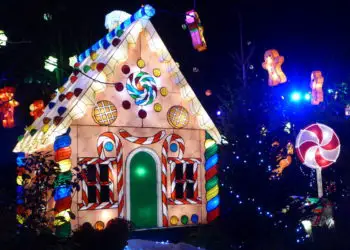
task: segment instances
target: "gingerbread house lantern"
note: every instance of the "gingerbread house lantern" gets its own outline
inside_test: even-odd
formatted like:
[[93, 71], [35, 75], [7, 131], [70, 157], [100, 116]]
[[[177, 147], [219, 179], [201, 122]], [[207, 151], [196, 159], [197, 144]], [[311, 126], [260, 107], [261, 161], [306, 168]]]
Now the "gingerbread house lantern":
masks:
[[[70, 175], [74, 168], [85, 169], [80, 191], [73, 195], [70, 188], [63, 185], [55, 188], [55, 214], [62, 216], [69, 210], [76, 214], [77, 219], [56, 225], [57, 230], [65, 226], [73, 229], [87, 221], [99, 228], [113, 218], [119, 217], [129, 219], [138, 228], [172, 227], [207, 223], [215, 219], [219, 214], [218, 149], [221, 139], [219, 132], [184, 77], [151, 23], [150, 19], [156, 11], [149, 5], [145, 5], [133, 15], [120, 11], [114, 11], [107, 15], [105, 24], [109, 33], [79, 56], [74, 71], [59, 93], [50, 102], [31, 126], [37, 131], [31, 134], [29, 130], [13, 150], [21, 155], [44, 150], [52, 150], [61, 171], [57, 178]], [[63, 199], [71, 201], [63, 203]]]

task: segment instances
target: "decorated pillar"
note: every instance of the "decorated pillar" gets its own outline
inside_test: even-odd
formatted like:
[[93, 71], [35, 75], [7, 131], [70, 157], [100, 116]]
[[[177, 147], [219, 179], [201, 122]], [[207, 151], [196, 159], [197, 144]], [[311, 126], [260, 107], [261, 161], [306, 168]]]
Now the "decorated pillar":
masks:
[[17, 166], [17, 176], [16, 181], [17, 185], [16, 192], [16, 202], [17, 206], [16, 213], [16, 219], [18, 223], [18, 227], [20, 228], [23, 224], [25, 220], [25, 210], [24, 203], [25, 205], [24, 188], [24, 180], [23, 175], [25, 172], [25, 167], [24, 169], [25, 163], [25, 155], [23, 152], [19, 152], [17, 156], [16, 162]]
[[54, 183], [54, 195], [55, 205], [54, 210], [55, 216], [54, 225], [56, 229], [55, 235], [59, 237], [64, 238], [70, 236], [71, 230], [71, 210], [72, 196], [71, 198], [72, 187], [71, 183], [72, 175], [71, 169], [72, 165], [70, 157], [71, 157], [71, 139], [69, 134], [70, 132], [70, 127], [66, 133], [60, 136], [57, 136], [54, 143], [55, 159], [59, 166], [59, 172]]
[[205, 187], [206, 191], [206, 197], [207, 203], [206, 207], [207, 213], [207, 219], [208, 223], [212, 221], [218, 217], [220, 213], [219, 204], [220, 204], [219, 191], [218, 167], [218, 146], [211, 136], [206, 132], [205, 141], [205, 161], [206, 159], [205, 168], [206, 172], [205, 175], [206, 183]]

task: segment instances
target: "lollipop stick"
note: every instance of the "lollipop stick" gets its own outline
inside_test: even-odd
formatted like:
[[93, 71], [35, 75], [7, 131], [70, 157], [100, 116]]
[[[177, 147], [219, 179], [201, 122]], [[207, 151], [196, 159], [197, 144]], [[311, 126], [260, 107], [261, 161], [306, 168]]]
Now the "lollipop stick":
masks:
[[322, 171], [321, 173], [322, 169], [320, 168], [316, 168], [316, 172], [317, 184], [318, 192], [318, 196], [320, 199], [323, 195], [323, 191], [322, 178]]

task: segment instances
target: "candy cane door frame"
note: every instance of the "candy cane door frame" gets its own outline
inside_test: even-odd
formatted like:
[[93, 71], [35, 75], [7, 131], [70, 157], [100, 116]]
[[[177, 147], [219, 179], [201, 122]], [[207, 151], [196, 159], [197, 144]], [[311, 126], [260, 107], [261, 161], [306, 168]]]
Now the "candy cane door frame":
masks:
[[161, 165], [160, 160], [156, 152], [149, 148], [142, 147], [134, 150], [128, 155], [125, 166], [126, 170], [126, 216], [127, 220], [131, 220], [131, 212], [130, 181], [130, 167], [131, 161], [135, 155], [141, 152], [143, 152], [149, 154], [153, 159], [155, 163], [156, 171], [156, 190], [157, 190], [156, 194], [149, 194], [151, 195], [155, 195], [157, 200], [157, 223], [158, 227], [162, 227], [162, 212], [161, 191]]

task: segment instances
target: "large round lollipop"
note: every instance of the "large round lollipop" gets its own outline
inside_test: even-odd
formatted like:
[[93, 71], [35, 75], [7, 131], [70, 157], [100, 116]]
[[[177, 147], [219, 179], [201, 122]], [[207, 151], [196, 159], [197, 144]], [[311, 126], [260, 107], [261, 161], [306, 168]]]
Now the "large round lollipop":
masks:
[[308, 167], [313, 168], [325, 168], [329, 166], [334, 163], [337, 159], [339, 155], [340, 151], [340, 143], [339, 139], [337, 135], [333, 130], [333, 129], [323, 124], [316, 123], [311, 125], [300, 131], [297, 137], [295, 145], [296, 151], [298, 156], [302, 163]]

